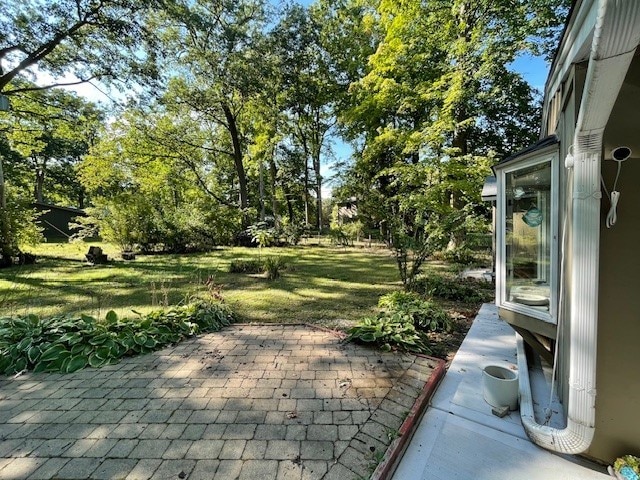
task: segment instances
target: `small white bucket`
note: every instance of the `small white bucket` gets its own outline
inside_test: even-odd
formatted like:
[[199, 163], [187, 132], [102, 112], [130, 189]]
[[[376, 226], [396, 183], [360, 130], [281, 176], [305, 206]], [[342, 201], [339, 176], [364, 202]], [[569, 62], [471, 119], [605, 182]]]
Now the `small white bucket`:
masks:
[[483, 370], [483, 394], [485, 401], [494, 407], [508, 406], [510, 410], [516, 410], [518, 406], [518, 373], [514, 371], [504, 367], [496, 365], [488, 365]]

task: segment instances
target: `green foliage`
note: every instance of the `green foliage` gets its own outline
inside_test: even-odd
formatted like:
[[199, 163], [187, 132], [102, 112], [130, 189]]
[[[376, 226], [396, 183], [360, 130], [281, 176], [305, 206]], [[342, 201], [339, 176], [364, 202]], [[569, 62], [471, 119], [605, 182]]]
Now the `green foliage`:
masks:
[[341, 226], [342, 231], [345, 233], [346, 237], [350, 239], [352, 242], [360, 239], [364, 234], [364, 225], [362, 221], [358, 220], [354, 221], [344, 222]]
[[275, 242], [276, 238], [276, 230], [268, 226], [266, 222], [258, 222], [258, 223], [251, 225], [247, 228], [247, 232], [250, 236], [253, 242], [261, 248], [271, 246]]
[[294, 222], [288, 222], [281, 226], [277, 236], [282, 238], [285, 244], [290, 245], [298, 245], [300, 240], [307, 230], [305, 226], [302, 224]]
[[247, 260], [245, 259], [234, 259], [229, 262], [228, 273], [246, 273], [250, 274], [257, 273], [261, 273], [263, 270], [263, 264], [260, 260], [254, 259]]
[[18, 89], [11, 82], [25, 71], [37, 66], [39, 72], [50, 74], [54, 79], [63, 77], [67, 74], [73, 74], [82, 79], [98, 78], [105, 82], [113, 81], [115, 77], [134, 76], [139, 79], [155, 77], [158, 73], [155, 69], [156, 54], [149, 47], [154, 47], [152, 31], [146, 24], [150, 10], [158, 6], [158, 2], [133, 2], [129, 0], [117, 0], [106, 2], [70, 2], [66, 0], [3, 2], [0, 6], [0, 29], [3, 33], [0, 40], [0, 92], [10, 94]]
[[449, 314], [436, 304], [430, 301], [425, 300], [417, 294], [413, 292], [396, 291], [383, 296], [379, 298], [378, 306], [390, 314], [398, 314], [410, 318], [413, 324], [421, 330], [428, 331], [450, 331], [453, 327]]
[[46, 318], [30, 315], [14, 318], [0, 318], [0, 372], [7, 375], [26, 370], [68, 373], [90, 366], [98, 367], [111, 363], [117, 363], [123, 356], [147, 353], [177, 342], [187, 337], [200, 333], [216, 331], [230, 324], [234, 316], [226, 305], [219, 303], [199, 302], [166, 310], [155, 311], [136, 319], [119, 319], [113, 310], [108, 312], [103, 322], [86, 315], [75, 317], [61, 316]]
[[14, 188], [10, 187], [6, 189], [6, 208], [2, 213], [7, 229], [4, 228], [0, 229], [0, 256], [4, 254], [12, 256], [18, 254], [23, 246], [34, 245], [42, 240], [41, 229], [35, 222], [37, 218], [37, 213], [32, 207], [30, 201], [18, 195]]
[[[60, 89], [25, 91], [11, 97], [11, 109], [7, 115], [0, 116], [0, 131], [6, 129], [8, 144], [18, 157], [4, 159], [7, 166], [7, 177], [14, 184], [20, 183], [24, 184], [23, 194], [38, 201], [71, 206], [81, 206], [85, 193], [77, 178], [75, 169], [81, 157], [87, 154], [90, 146], [95, 140], [103, 118], [102, 113], [97, 106], [77, 95]], [[36, 87], [33, 82], [15, 81], [15, 87], [28, 89]], [[21, 163], [21, 170], [10, 164], [17, 160]]]
[[275, 256], [267, 256], [261, 259], [252, 259], [248, 260], [244, 259], [235, 259], [230, 262], [228, 269], [229, 273], [244, 273], [249, 274], [262, 273], [266, 273], [267, 278], [271, 280], [279, 278], [283, 269], [286, 268], [286, 262], [283, 257]]
[[269, 256], [264, 259], [263, 263], [263, 267], [268, 279], [273, 280], [279, 278], [283, 269], [286, 268], [286, 264], [285, 260], [281, 257], [277, 256]]
[[410, 317], [397, 313], [389, 315], [385, 314], [381, 314], [376, 317], [367, 317], [363, 319], [355, 326], [348, 330], [348, 334], [347, 341], [353, 341], [359, 343], [372, 343], [386, 350], [398, 349], [413, 352], [428, 354], [432, 352], [428, 346], [428, 340], [425, 333], [420, 331], [414, 326]]
[[364, 223], [360, 220], [352, 220], [348, 219], [344, 220], [338, 218], [339, 205], [334, 205], [331, 214], [330, 228], [329, 233], [332, 243], [339, 245], [346, 246], [353, 245], [354, 241], [359, 240], [364, 234]]
[[464, 266], [468, 266], [473, 265], [478, 263], [478, 258], [477, 254], [470, 249], [465, 247], [461, 247], [443, 251], [437, 256], [444, 260], [451, 263]]
[[346, 246], [351, 246], [352, 242], [344, 231], [340, 228], [331, 228], [328, 233], [329, 233], [330, 240], [333, 245]]
[[88, 216], [76, 219], [80, 228], [76, 238], [93, 238], [99, 235], [105, 240], [118, 245], [122, 251], [131, 251], [137, 249], [147, 252], [160, 251], [175, 253], [191, 251], [205, 251], [210, 249], [217, 243], [225, 243], [230, 240], [229, 235], [232, 230], [224, 218], [213, 218], [212, 212], [207, 212], [196, 205], [175, 205], [164, 203], [152, 203], [150, 199], [140, 195], [126, 193], [107, 199], [95, 200], [95, 206], [86, 209]]
[[396, 262], [404, 288], [408, 290], [412, 289], [416, 279], [420, 272], [423, 264], [433, 250], [430, 243], [430, 238], [422, 226], [411, 226], [403, 223], [402, 220], [396, 217], [395, 219], [390, 218], [388, 223], [391, 225], [390, 238], [391, 236], [391, 246], [395, 254]]
[[467, 278], [461, 278], [437, 274], [431, 274], [417, 279], [413, 287], [414, 291], [420, 294], [448, 300], [467, 302], [487, 301], [493, 296], [493, 285], [486, 281]]
[[540, 111], [535, 93], [519, 74], [508, 70], [510, 64], [524, 50], [537, 48], [533, 43], [555, 37], [562, 22], [567, 0], [500, 2], [488, 0], [469, 1], [433, 2], [383, 0], [375, 3], [374, 19], [377, 44], [362, 66], [361, 75], [351, 83], [346, 104], [339, 116], [342, 129], [360, 146], [352, 166], [343, 174], [339, 198], [358, 198], [358, 214], [369, 227], [380, 228], [395, 251], [403, 283], [410, 287], [427, 255], [448, 246], [464, 246], [467, 235], [480, 231], [489, 225], [489, 211], [479, 196], [482, 184], [496, 158], [525, 147], [533, 141], [538, 128]]

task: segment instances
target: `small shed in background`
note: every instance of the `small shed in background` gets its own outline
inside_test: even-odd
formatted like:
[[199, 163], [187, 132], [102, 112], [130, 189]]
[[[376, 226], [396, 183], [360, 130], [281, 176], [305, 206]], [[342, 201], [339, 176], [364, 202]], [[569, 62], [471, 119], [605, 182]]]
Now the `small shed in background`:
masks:
[[37, 222], [43, 229], [43, 235], [47, 241], [64, 240], [68, 240], [70, 236], [74, 234], [76, 230], [70, 228], [69, 223], [75, 223], [77, 216], [86, 216], [85, 210], [75, 208], [58, 206], [42, 202], [36, 202], [32, 204], [38, 214]]

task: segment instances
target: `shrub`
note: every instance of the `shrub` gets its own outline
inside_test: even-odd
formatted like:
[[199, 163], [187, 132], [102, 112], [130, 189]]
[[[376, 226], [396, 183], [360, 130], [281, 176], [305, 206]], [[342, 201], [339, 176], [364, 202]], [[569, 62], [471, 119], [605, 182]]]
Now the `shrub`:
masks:
[[83, 315], [76, 317], [61, 316], [44, 318], [33, 315], [0, 319], [0, 373], [11, 374], [25, 370], [69, 373], [88, 366], [98, 367], [111, 363], [117, 363], [123, 356], [147, 353], [201, 332], [216, 331], [229, 324], [233, 319], [233, 314], [226, 305], [220, 303], [198, 302], [193, 304], [152, 312], [137, 319], [119, 319], [113, 311], [108, 312], [104, 321], [98, 321], [94, 317]]
[[442, 259], [448, 262], [466, 266], [475, 264], [479, 263], [478, 260], [477, 254], [466, 247], [443, 251], [441, 255]]
[[396, 313], [411, 319], [412, 323], [421, 330], [432, 331], [450, 331], [453, 325], [449, 314], [440, 307], [434, 303], [423, 299], [417, 294], [412, 292], [397, 291], [383, 296], [379, 298], [378, 306], [392, 314]]
[[274, 256], [264, 258], [263, 267], [268, 279], [273, 280], [279, 278], [282, 270], [286, 267], [286, 262], [280, 257]]
[[363, 319], [355, 326], [348, 330], [348, 336], [346, 340], [358, 343], [371, 343], [379, 346], [385, 350], [399, 349], [419, 353], [431, 354], [431, 350], [428, 346], [428, 340], [425, 333], [416, 329], [411, 319], [398, 313], [390, 315], [382, 313], [375, 317], [367, 317]]
[[247, 233], [251, 236], [252, 242], [258, 245], [260, 249], [267, 247], [271, 245], [275, 242], [276, 238], [276, 232], [274, 228], [270, 228], [266, 222], [258, 222], [258, 223], [251, 225], [247, 228]]
[[256, 260], [237, 259], [239, 260], [232, 260], [229, 265], [228, 269], [229, 273], [261, 273], [263, 270], [263, 266], [261, 262]]
[[489, 282], [467, 278], [450, 277], [441, 275], [430, 275], [417, 278], [411, 290], [420, 294], [449, 300], [471, 302], [485, 301], [491, 298], [493, 287]]
[[359, 241], [364, 234], [364, 225], [362, 221], [358, 220], [356, 221], [346, 222], [342, 225], [342, 229], [347, 237], [352, 241]]
[[0, 268], [4, 263], [6, 267], [13, 263], [13, 257], [19, 256], [21, 252], [20, 248], [26, 245], [33, 245], [39, 243], [42, 239], [41, 229], [36, 222], [38, 215], [31, 205], [31, 199], [21, 197], [9, 186], [6, 187], [6, 208], [0, 212]]
[[122, 252], [138, 249], [144, 252], [163, 251], [174, 253], [180, 253], [190, 251], [205, 251], [220, 243], [229, 243], [233, 237], [236, 221], [235, 214], [221, 207], [214, 207], [207, 204], [190, 203], [177, 206], [160, 200], [154, 201], [140, 195], [124, 193], [112, 198], [98, 198], [94, 200], [95, 206], [87, 209], [88, 217], [78, 217], [74, 226], [80, 228], [73, 238], [94, 238], [99, 234], [103, 240], [117, 244]]
[[336, 228], [331, 228], [329, 231], [330, 240], [333, 245], [344, 246], [348, 246], [352, 245], [352, 243], [346, 234], [342, 229]]
[[307, 228], [303, 224], [295, 223], [286, 223], [280, 229], [280, 231], [276, 234], [281, 237], [285, 244], [290, 245], [298, 245], [302, 237], [306, 232]]

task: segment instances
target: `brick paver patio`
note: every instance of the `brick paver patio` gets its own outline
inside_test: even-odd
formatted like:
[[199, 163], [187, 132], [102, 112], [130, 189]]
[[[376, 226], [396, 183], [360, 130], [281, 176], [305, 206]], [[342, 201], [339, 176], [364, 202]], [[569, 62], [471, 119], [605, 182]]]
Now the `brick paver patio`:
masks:
[[387, 448], [436, 365], [428, 358], [381, 352], [341, 342], [333, 333], [305, 326], [279, 325], [270, 326], [236, 325], [214, 334], [205, 335], [148, 355], [125, 359], [120, 364], [68, 374], [28, 374], [0, 381], [0, 479], [208, 479], [294, 480], [366, 478]]

